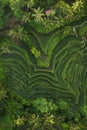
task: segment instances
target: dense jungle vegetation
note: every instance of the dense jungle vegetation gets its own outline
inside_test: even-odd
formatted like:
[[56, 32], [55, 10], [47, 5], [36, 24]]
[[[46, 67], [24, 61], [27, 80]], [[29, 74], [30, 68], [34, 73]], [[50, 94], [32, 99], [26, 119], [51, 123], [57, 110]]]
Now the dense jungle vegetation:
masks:
[[0, 130], [87, 130], [87, 0], [0, 0]]

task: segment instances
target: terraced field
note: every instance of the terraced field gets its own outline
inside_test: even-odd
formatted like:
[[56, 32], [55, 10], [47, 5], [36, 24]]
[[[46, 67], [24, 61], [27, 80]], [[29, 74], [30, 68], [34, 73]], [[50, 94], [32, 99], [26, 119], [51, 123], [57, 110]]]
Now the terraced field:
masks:
[[[57, 29], [49, 33], [40, 33], [38, 32], [33, 28], [28, 25], [25, 26], [27, 26], [27, 30], [31, 39], [31, 43], [25, 43], [21, 40], [21, 44], [16, 44], [13, 42], [8, 38], [6, 38], [2, 37], [0, 42], [0, 60], [4, 63], [7, 76], [9, 84], [9, 87], [15, 92], [23, 97], [27, 99], [30, 99], [35, 98], [41, 96], [53, 98], [58, 99], [63, 98], [68, 101], [70, 105], [74, 108], [79, 108], [83, 103], [85, 99], [86, 95], [86, 87], [85, 83], [87, 76], [87, 25], [87, 21], [83, 21], [82, 23], [78, 24], [79, 25], [68, 26], [64, 28]], [[32, 47], [35, 51], [36, 48], [37, 53], [39, 53], [38, 57], [33, 53], [32, 52]]]

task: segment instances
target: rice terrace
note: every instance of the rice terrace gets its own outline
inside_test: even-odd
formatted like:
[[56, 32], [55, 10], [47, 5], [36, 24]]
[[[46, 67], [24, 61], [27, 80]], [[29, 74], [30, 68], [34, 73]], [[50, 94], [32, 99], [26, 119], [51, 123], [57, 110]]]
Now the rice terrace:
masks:
[[87, 1], [85, 0], [47, 0], [11, 0], [0, 0], [0, 130], [87, 130]]

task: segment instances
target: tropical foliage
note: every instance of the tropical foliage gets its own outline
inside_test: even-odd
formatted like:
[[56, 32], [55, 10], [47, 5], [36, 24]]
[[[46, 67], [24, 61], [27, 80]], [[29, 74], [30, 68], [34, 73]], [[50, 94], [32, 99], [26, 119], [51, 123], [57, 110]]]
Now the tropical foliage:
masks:
[[0, 3], [0, 130], [64, 130], [87, 130], [87, 1], [85, 0], [52, 0], [1, 0]]

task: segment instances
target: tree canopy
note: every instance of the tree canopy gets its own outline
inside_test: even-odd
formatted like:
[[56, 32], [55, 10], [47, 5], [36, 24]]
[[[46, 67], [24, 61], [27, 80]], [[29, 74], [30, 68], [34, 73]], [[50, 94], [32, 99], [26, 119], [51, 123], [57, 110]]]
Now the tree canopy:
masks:
[[85, 16], [86, 16], [87, 12], [86, 10], [87, 6], [87, 4], [86, 0], [71, 0], [73, 1], [65, 0], [53, 0], [55, 1], [49, 0], [29, 0], [0, 0], [0, 33], [5, 32], [7, 32], [8, 35], [9, 33], [13, 35], [15, 34], [15, 30], [17, 33], [17, 31], [21, 33], [22, 30], [23, 32], [23, 28], [22, 25], [26, 23], [31, 23], [29, 24], [33, 26], [40, 32], [47, 32], [51, 31], [56, 28], [58, 28], [72, 22], [80, 19]]

